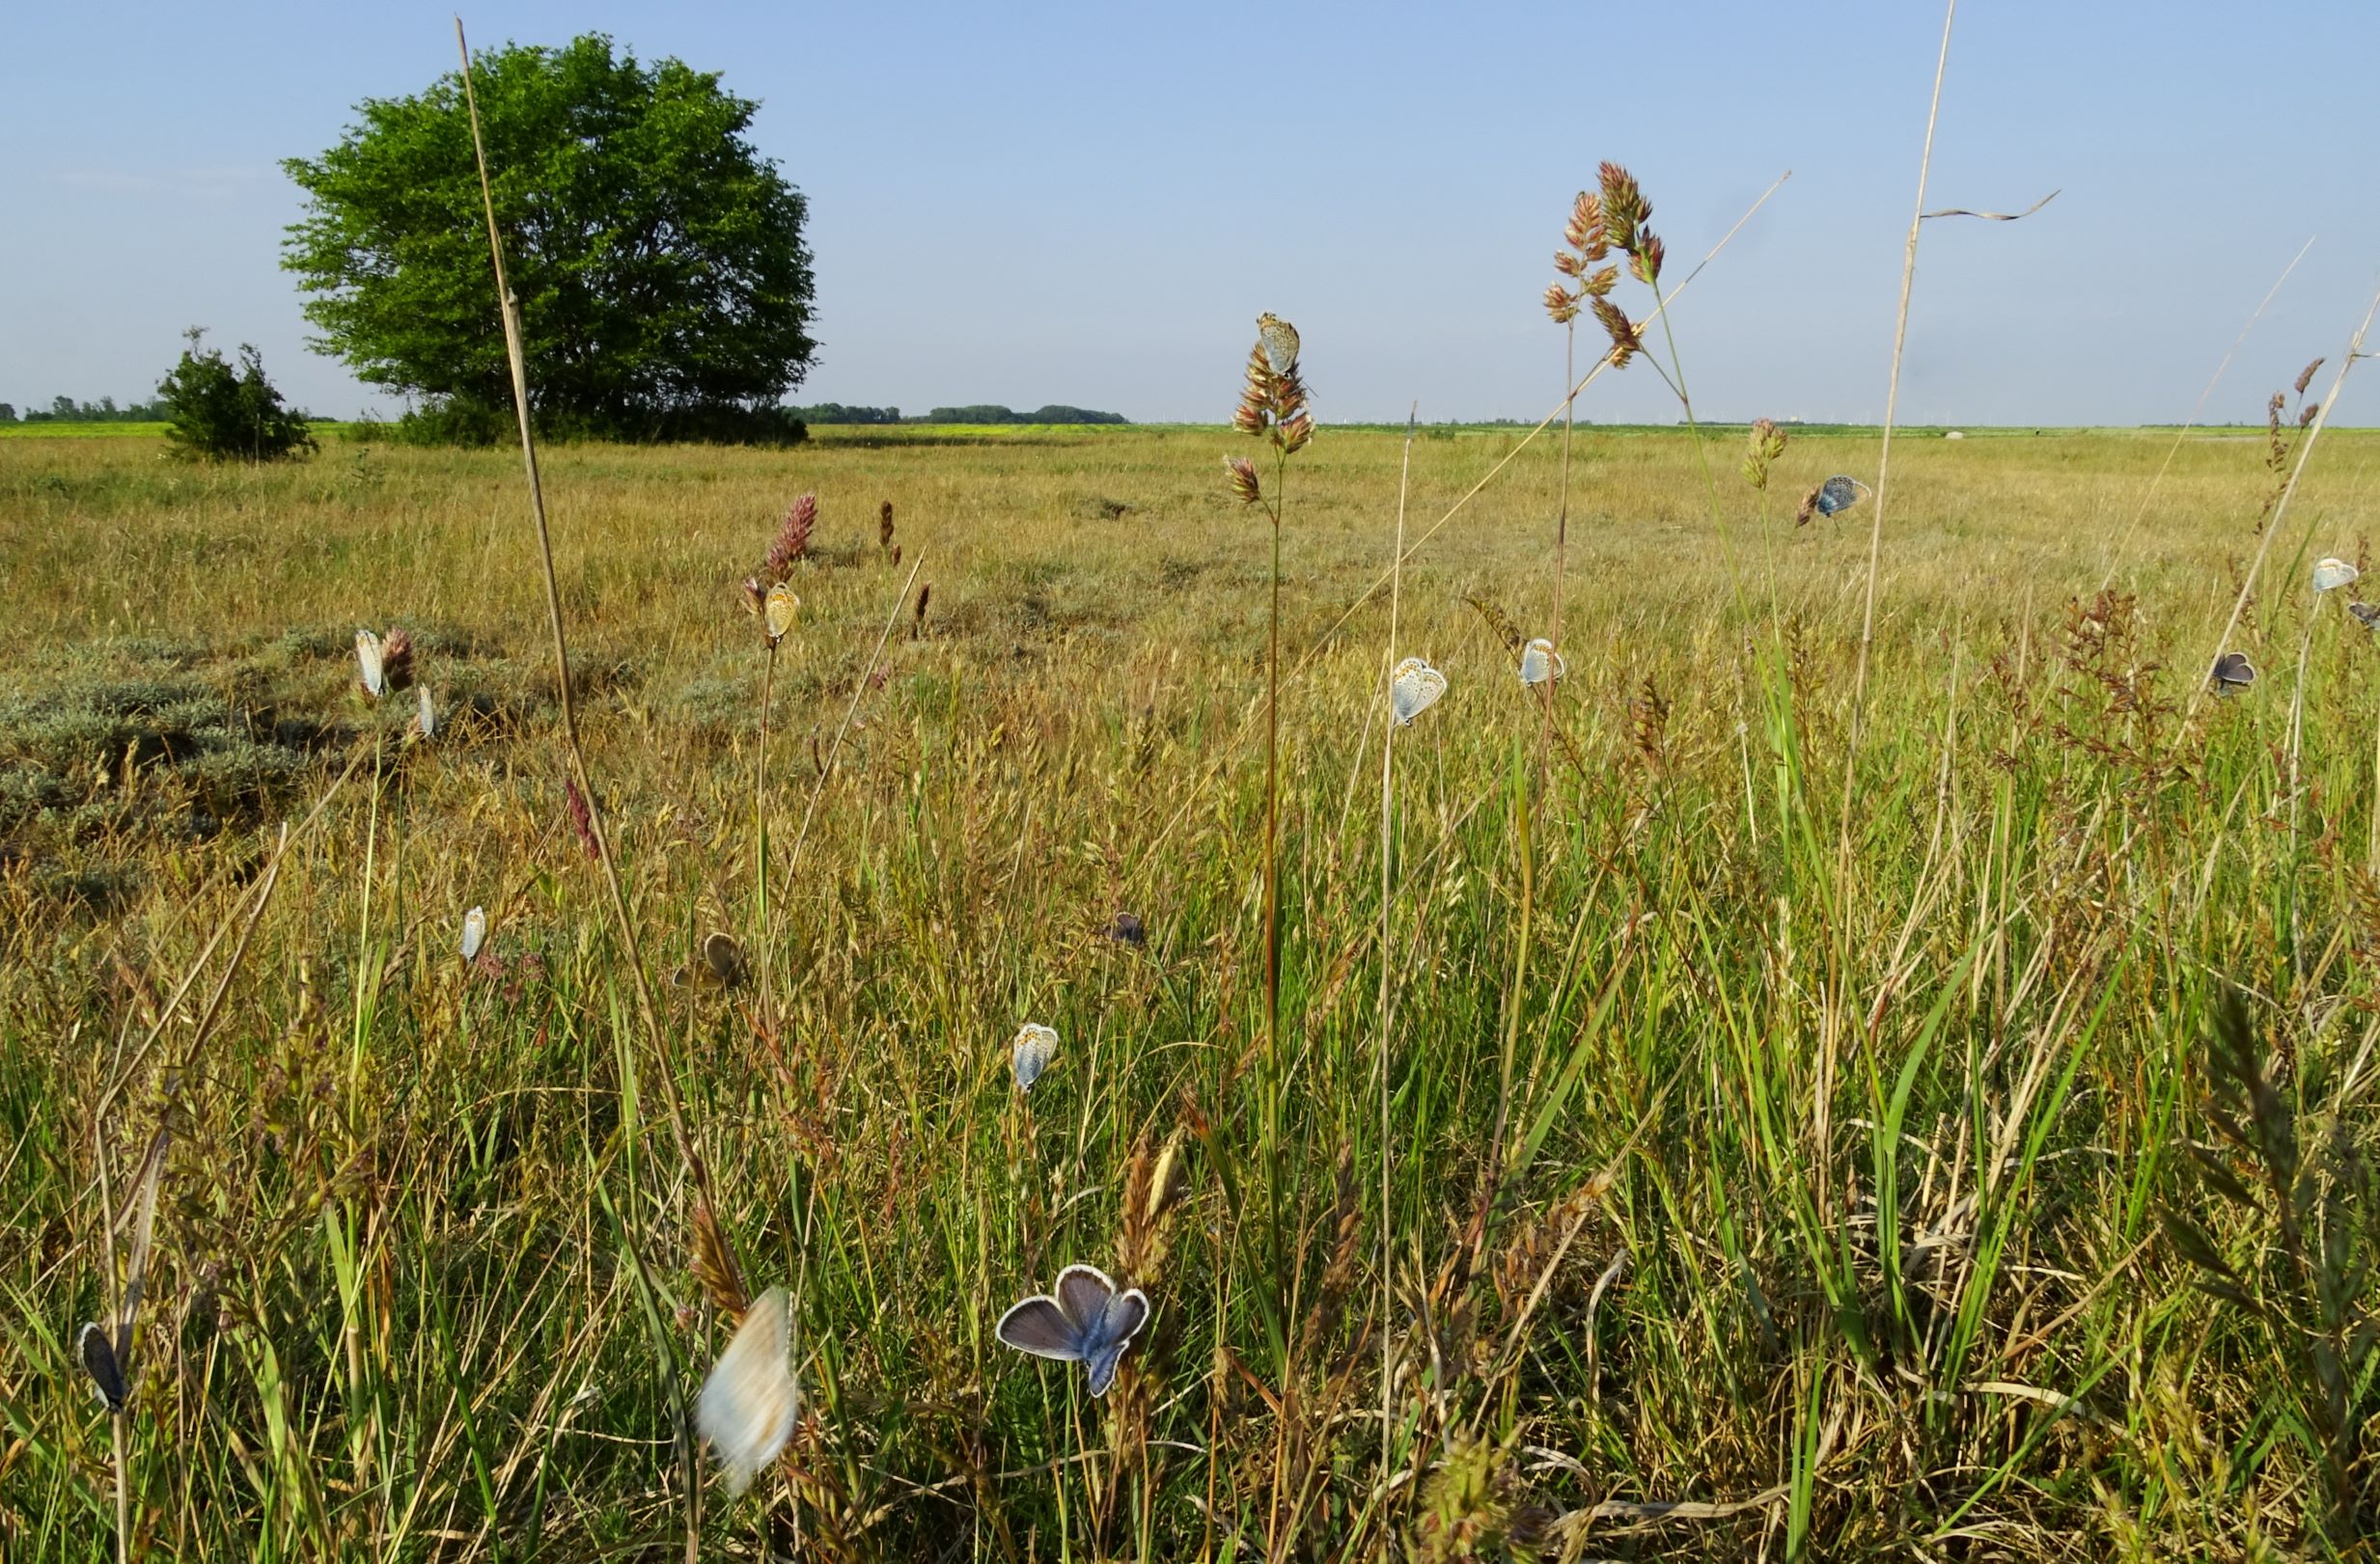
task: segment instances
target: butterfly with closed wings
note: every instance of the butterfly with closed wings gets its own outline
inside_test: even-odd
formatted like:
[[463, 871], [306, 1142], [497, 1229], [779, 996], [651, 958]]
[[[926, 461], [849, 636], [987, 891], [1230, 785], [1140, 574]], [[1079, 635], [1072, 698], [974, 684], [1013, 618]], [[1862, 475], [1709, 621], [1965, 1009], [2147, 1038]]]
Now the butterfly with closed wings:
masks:
[[1549, 681], [1560, 681], [1566, 672], [1566, 666], [1549, 639], [1537, 638], [1528, 643], [1521, 655], [1518, 672], [1519, 679], [1525, 687], [1535, 688]]
[[1391, 683], [1392, 711], [1397, 727], [1406, 727], [1444, 695], [1448, 686], [1447, 676], [1421, 657], [1408, 657], [1398, 664], [1393, 673]]
[[2226, 652], [2217, 659], [2210, 672], [2210, 681], [2217, 696], [2229, 696], [2245, 690], [2255, 681], [2257, 674], [2246, 655], [2238, 652]]
[[1122, 1355], [1149, 1315], [1148, 1297], [1138, 1287], [1120, 1291], [1112, 1278], [1093, 1266], [1077, 1264], [1061, 1271], [1052, 1293], [1025, 1298], [1007, 1311], [995, 1327], [998, 1339], [1014, 1349], [1048, 1359], [1082, 1362], [1087, 1372], [1090, 1392], [1095, 1397], [1103, 1396], [1114, 1381]]
[[1029, 1023], [1021, 1027], [1011, 1043], [1011, 1066], [1016, 1088], [1020, 1094], [1028, 1091], [1046, 1070], [1058, 1048], [1059, 1038], [1054, 1029], [1044, 1025]]

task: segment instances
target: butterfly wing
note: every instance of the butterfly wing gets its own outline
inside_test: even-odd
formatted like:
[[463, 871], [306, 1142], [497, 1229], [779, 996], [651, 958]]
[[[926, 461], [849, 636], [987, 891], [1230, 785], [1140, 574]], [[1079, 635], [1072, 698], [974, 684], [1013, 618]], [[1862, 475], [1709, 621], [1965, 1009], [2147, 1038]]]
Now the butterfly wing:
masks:
[[740, 1495], [756, 1474], [775, 1460], [791, 1434], [798, 1409], [798, 1392], [789, 1362], [790, 1321], [788, 1298], [784, 1288], [771, 1288], [751, 1303], [737, 1331], [707, 1376], [695, 1408], [697, 1428], [718, 1455], [730, 1491]]
[[733, 988], [740, 984], [744, 974], [743, 955], [739, 946], [732, 937], [722, 932], [713, 932], [704, 941], [703, 955], [710, 974], [721, 986]]
[[1259, 319], [1259, 338], [1270, 369], [1275, 375], [1287, 375], [1296, 364], [1300, 350], [1300, 339], [1293, 325], [1266, 312]]
[[1054, 1029], [1038, 1024], [1028, 1024], [1021, 1029], [1011, 1046], [1012, 1070], [1018, 1091], [1028, 1091], [1045, 1071], [1056, 1051], [1058, 1039]]
[[1130, 1289], [1109, 1296], [1086, 1342], [1083, 1360], [1089, 1375], [1089, 1388], [1093, 1397], [1102, 1396], [1112, 1385], [1122, 1356], [1148, 1316], [1148, 1305], [1145, 1295], [1138, 1289]]
[[355, 639], [355, 647], [361, 681], [366, 691], [375, 699], [382, 694], [384, 682], [383, 649], [380, 637], [366, 629], [358, 629]]
[[1081, 1332], [1055, 1297], [1035, 1294], [1012, 1305], [995, 1326], [996, 1338], [1011, 1348], [1044, 1358], [1068, 1361], [1081, 1358]]
[[460, 952], [465, 961], [475, 960], [484, 942], [486, 927], [485, 916], [483, 907], [474, 907], [467, 912], [463, 920]]
[[81, 1327], [77, 1340], [78, 1356], [110, 1413], [122, 1413], [128, 1398], [128, 1389], [107, 1331], [97, 1323], [86, 1323]]
[[772, 644], [789, 631], [800, 608], [799, 598], [786, 583], [780, 582], [770, 588], [765, 599], [764, 617], [768, 635]]

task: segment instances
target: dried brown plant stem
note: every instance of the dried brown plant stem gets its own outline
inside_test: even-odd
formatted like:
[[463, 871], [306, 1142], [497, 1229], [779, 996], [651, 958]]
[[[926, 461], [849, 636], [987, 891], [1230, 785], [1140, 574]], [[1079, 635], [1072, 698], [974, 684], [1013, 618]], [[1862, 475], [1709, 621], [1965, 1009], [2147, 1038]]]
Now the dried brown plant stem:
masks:
[[[628, 911], [597, 798], [588, 774], [571, 694], [567, 635], [534, 442], [518, 303], [509, 286], [473, 81], [474, 75], [462, 20], [455, 17], [460, 68], [506, 344], [526, 479], [547, 607], [567, 766], [585, 806], [611, 913], [630, 969], [640, 1020], [663, 1083], [665, 1103], [675, 1148], [693, 1182], [698, 1201], [716, 1212], [707, 1170], [688, 1128], [672, 1054], [660, 1024], [635, 926]], [[678, 1443], [686, 1485], [686, 1559], [693, 1564], [699, 1555], [699, 1484], [690, 1431], [681, 1427]], [[670, 1387], [682, 1424], [689, 1402], [674, 1386]], [[635, 1255], [637, 1270], [644, 1272], [643, 1256]]]
[[776, 1034], [772, 989], [773, 939], [769, 921], [768, 883], [767, 780], [767, 747], [773, 694], [773, 675], [778, 657], [778, 642], [770, 640], [764, 668], [757, 750], [754, 813], [756, 837], [756, 938], [759, 946], [758, 958], [759, 1000], [762, 1033], [774, 1041]]
[[524, 467], [547, 608], [567, 763], [586, 805], [608, 904], [631, 970], [641, 1021], [660, 1065], [673, 1137], [702, 1197], [707, 1202], [710, 1193], [707, 1171], [687, 1130], [678, 1086], [642, 957], [640, 942], [622, 889], [601, 809], [586, 766], [571, 690], [567, 643], [532, 428], [518, 303], [509, 286], [473, 84], [473, 72], [461, 19], [455, 19], [461, 70], [505, 336]]
[[2188, 419], [2178, 431], [2145, 493], [2139, 507], [2112, 547], [2098, 590], [2108, 590], [2130, 539], [2146, 514], [2173, 460], [2198, 423], [2211, 395], [2254, 327], [2315, 241], [2315, 236], [2310, 236], [2251, 314], [2203, 388]]
[[[1381, 1485], [1383, 1505], [1393, 1464], [1393, 1383], [1391, 1284], [1393, 1266], [1393, 1140], [1390, 1077], [1392, 1019], [1392, 914], [1394, 902], [1393, 819], [1394, 815], [1393, 757], [1397, 724], [1392, 715], [1385, 731], [1381, 767], [1381, 915], [1377, 1043], [1380, 1157]], [[1393, 562], [1388, 637], [1383, 659], [1383, 700], [1396, 667], [1401, 590], [1401, 568]], [[1412, 444], [1419, 401], [1409, 407], [1408, 427], [1401, 459], [1394, 558], [1401, 560]]]

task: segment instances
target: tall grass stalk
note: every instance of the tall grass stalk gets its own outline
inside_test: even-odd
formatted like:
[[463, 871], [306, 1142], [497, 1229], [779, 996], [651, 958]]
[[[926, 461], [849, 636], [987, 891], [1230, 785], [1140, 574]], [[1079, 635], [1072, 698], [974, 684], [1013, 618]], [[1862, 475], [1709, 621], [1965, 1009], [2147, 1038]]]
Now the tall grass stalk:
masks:
[[[2314, 449], [2335, 409], [2347, 375], [2365, 355], [2364, 345], [2375, 316], [2380, 314], [2380, 291], [2375, 293], [2340, 359], [2328, 392], [2318, 406], [2311, 425], [2297, 446], [2293, 464], [2222, 630], [2200, 668], [2210, 668], [2227, 646], [2253, 593], [2255, 586]], [[2194, 714], [2207, 693], [2208, 680], [2200, 675], [2193, 686], [2184, 716]]]
[[[661, 1083], [673, 1142], [703, 1209], [716, 1211], [708, 1171], [686, 1121], [675, 1059], [660, 1023], [634, 919], [627, 906], [604, 821], [604, 811], [587, 767], [576, 720], [567, 642], [535, 445], [518, 302], [509, 284], [473, 81], [474, 72], [461, 17], [455, 17], [462, 81], [503, 326], [526, 482], [547, 608], [559, 712], [568, 771], [585, 805], [588, 834], [593, 840], [612, 919], [630, 974], [639, 1018]], [[663, 1378], [676, 1410], [685, 1493], [685, 1557], [692, 1564], [699, 1554], [700, 1487], [685, 1396], [664, 1348]], [[645, 1278], [644, 1257], [629, 1245], [641, 1281]]]
[[1395, 902], [1394, 756], [1396, 729], [1391, 683], [1397, 664], [1401, 590], [1401, 561], [1413, 435], [1419, 401], [1412, 404], [1400, 460], [1388, 635], [1382, 661], [1381, 700], [1391, 702], [1381, 759], [1380, 890], [1379, 980], [1376, 1031], [1380, 1153], [1380, 1276], [1381, 1451], [1379, 1502], [1385, 1509], [1388, 1481], [1393, 1470], [1394, 1402], [1392, 1305], [1395, 1228], [1393, 1198], [1394, 1143], [1391, 1082], [1394, 998], [1393, 911]]

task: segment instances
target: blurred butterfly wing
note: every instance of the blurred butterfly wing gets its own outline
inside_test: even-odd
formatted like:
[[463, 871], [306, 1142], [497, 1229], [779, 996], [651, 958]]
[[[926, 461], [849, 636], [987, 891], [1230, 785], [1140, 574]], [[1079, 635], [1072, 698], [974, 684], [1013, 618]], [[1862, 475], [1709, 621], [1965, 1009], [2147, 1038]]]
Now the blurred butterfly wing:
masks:
[[787, 1293], [774, 1287], [753, 1302], [736, 1332], [705, 1382], [696, 1406], [696, 1428], [713, 1446], [732, 1493], [742, 1494], [757, 1473], [776, 1459], [790, 1436], [798, 1412], [798, 1392], [788, 1361], [790, 1323]]
[[369, 693], [375, 698], [382, 693], [384, 681], [382, 645], [379, 637], [368, 630], [359, 629], [355, 638], [355, 647], [362, 684]]
[[1843, 476], [1829, 478], [1821, 487], [1817, 504], [1820, 513], [1831, 516], [1856, 503], [1859, 495], [1859, 487], [1854, 480]]
[[86, 1323], [81, 1328], [77, 1339], [78, 1356], [110, 1413], [121, 1413], [128, 1398], [128, 1389], [107, 1331], [97, 1323]]
[[417, 724], [423, 738], [433, 737], [436, 727], [436, 717], [432, 698], [428, 684], [422, 684], [418, 690], [418, 701]]
[[486, 927], [485, 916], [483, 908], [475, 907], [468, 911], [464, 919], [460, 950], [462, 957], [467, 961], [475, 960], [484, 942]]
[[1005, 1313], [994, 1329], [997, 1338], [1010, 1347], [1044, 1358], [1070, 1361], [1081, 1358], [1081, 1331], [1067, 1316], [1056, 1299], [1044, 1294], [1023, 1299]]

